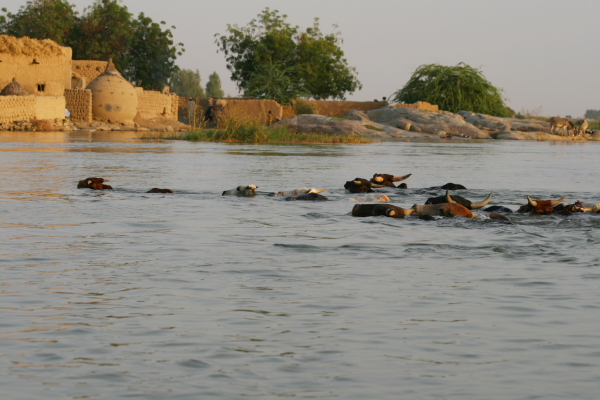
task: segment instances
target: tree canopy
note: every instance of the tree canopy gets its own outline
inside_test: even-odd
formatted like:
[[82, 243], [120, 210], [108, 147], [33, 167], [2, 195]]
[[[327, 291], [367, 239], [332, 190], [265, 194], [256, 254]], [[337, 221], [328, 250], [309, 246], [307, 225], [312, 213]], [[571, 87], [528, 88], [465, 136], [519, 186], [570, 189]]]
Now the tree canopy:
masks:
[[111, 57], [116, 66], [127, 79], [149, 89], [160, 90], [166, 85], [173, 72], [177, 70], [174, 59], [184, 51], [182, 43], [174, 44], [171, 29], [161, 29], [165, 22], [155, 23], [142, 12], [136, 20], [125, 6], [120, 5], [118, 0], [97, 0], [79, 16], [71, 4], [64, 0], [30, 0], [15, 15], [3, 8], [4, 15], [0, 17], [0, 33], [19, 37], [26, 36], [37, 39], [51, 39], [64, 46], [73, 48], [73, 59], [82, 60], [107, 60]]
[[267, 8], [245, 27], [227, 25], [227, 35], [216, 34], [216, 42], [220, 51], [224, 53], [231, 78], [246, 97], [250, 95], [286, 102], [289, 95], [309, 97], [317, 99], [338, 98], [342, 100], [347, 93], [352, 93], [362, 87], [356, 76], [356, 69], [349, 66], [340, 47], [342, 41], [340, 31], [325, 35], [321, 32], [318, 18], [314, 20], [313, 26], [302, 31], [299, 26], [293, 26], [286, 22], [287, 15], [280, 15], [278, 11]]
[[206, 96], [216, 98], [224, 98], [225, 96], [224, 92], [221, 87], [221, 82], [220, 77], [215, 70], [209, 77], [206, 87]]
[[198, 98], [205, 97], [205, 92], [201, 84], [201, 78], [199, 70], [194, 71], [187, 69], [182, 69], [173, 73], [169, 82], [171, 91], [183, 97], [191, 97]]
[[466, 110], [478, 113], [503, 117], [509, 117], [510, 113], [505, 104], [501, 94], [502, 90], [495, 87], [482, 75], [481, 71], [463, 63], [460, 63], [454, 67], [435, 64], [422, 65], [418, 67], [404, 87], [395, 93], [393, 99], [398, 102], [411, 103], [423, 101], [438, 105], [440, 109], [455, 112]]
[[589, 119], [600, 119], [600, 110], [587, 109], [585, 113], [584, 118]]

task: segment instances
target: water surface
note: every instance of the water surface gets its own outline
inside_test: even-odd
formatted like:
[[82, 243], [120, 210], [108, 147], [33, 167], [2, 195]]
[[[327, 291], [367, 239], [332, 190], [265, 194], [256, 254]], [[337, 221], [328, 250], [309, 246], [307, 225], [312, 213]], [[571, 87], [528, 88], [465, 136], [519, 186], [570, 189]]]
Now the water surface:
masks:
[[[527, 196], [600, 202], [599, 144], [595, 143], [476, 142], [450, 141], [443, 143], [394, 142], [363, 145], [262, 145], [140, 141], [134, 133], [4, 133], [0, 133], [0, 389], [3, 398], [110, 399], [286, 398], [351, 399], [597, 399], [600, 392], [600, 215], [548, 216], [511, 215], [512, 225], [487, 219], [441, 218], [431, 223], [417, 219], [353, 218], [348, 214], [354, 204], [343, 190], [344, 181], [377, 173], [412, 174], [406, 190], [383, 189], [396, 205], [409, 207], [443, 191], [423, 189], [453, 181], [469, 188], [460, 195], [477, 201], [494, 192], [493, 204], [518, 209]], [[304, 187], [327, 188], [328, 203], [287, 202], [265, 196], [253, 198], [221, 197], [221, 191], [253, 182], [262, 193]], [[89, 176], [109, 178], [115, 190], [109, 193], [76, 188], [76, 182]], [[176, 194], [145, 194], [151, 187], [172, 188]]]

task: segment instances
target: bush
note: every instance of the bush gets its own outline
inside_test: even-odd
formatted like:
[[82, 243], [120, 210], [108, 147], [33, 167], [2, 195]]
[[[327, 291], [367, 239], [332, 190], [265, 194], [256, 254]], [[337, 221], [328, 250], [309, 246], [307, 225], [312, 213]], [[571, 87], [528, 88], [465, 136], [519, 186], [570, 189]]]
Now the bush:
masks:
[[299, 99], [295, 101], [294, 106], [297, 115], [306, 114], [317, 114], [317, 110], [315, 105], [310, 103], [307, 101]]
[[471, 67], [463, 63], [453, 67], [436, 64], [420, 65], [405, 86], [394, 94], [393, 101], [404, 103], [414, 103], [418, 101], [424, 101], [438, 105], [440, 109], [450, 111], [455, 113], [461, 110], [465, 110], [494, 116], [507, 117], [511, 116], [505, 104], [501, 94], [501, 90], [493, 86], [482, 74], [480, 70]]

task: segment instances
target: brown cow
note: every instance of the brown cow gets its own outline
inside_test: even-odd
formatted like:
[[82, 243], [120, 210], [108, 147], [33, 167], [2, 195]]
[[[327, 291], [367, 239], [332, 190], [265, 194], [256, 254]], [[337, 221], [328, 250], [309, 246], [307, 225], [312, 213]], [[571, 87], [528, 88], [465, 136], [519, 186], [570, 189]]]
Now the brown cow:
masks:
[[554, 207], [556, 206], [565, 200], [567, 196], [565, 196], [559, 200], [554, 201], [552, 200], [537, 200], [535, 201], [530, 198], [530, 196], [527, 196], [528, 204], [520, 207], [518, 211], [521, 213], [530, 212], [534, 214], [547, 215], [555, 212]]
[[95, 190], [113, 190], [112, 186], [103, 184], [103, 182], [107, 182], [110, 180], [102, 178], [90, 177], [85, 179], [78, 182], [77, 188], [87, 188]]

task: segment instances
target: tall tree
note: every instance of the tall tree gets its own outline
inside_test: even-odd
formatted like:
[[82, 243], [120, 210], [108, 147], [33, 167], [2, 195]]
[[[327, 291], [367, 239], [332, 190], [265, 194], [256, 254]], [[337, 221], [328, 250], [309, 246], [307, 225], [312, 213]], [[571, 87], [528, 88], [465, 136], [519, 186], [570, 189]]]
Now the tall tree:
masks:
[[[177, 55], [181, 55], [184, 50], [182, 47], [179, 51], [174, 45], [172, 33], [170, 29], [162, 30], [160, 25], [166, 25], [164, 21], [159, 24], [154, 22], [142, 12], [137, 19], [132, 22], [132, 31], [133, 37], [129, 53], [129, 67], [124, 71], [127, 78], [134, 82], [141, 83], [144, 88], [157, 90], [161, 90], [167, 83], [172, 74], [177, 69], [175, 62]], [[177, 46], [184, 46], [180, 42]], [[170, 28], [175, 29], [175, 25]]]
[[130, 49], [134, 38], [132, 26], [132, 15], [125, 6], [121, 6], [117, 0], [97, 0], [92, 6], [86, 8], [76, 31], [75, 40], [70, 44], [73, 48], [73, 58], [83, 60], [107, 60], [112, 57], [115, 66], [123, 73], [131, 67]]
[[398, 102], [413, 103], [419, 101], [424, 101], [438, 105], [440, 109], [455, 112], [462, 110], [503, 117], [511, 116], [510, 112], [504, 103], [502, 95], [502, 90], [495, 87], [482, 75], [481, 71], [462, 62], [453, 67], [436, 64], [422, 65], [418, 67], [404, 87], [394, 94], [394, 100]]
[[[342, 41], [340, 32], [324, 35], [320, 30], [318, 19], [315, 19], [313, 26], [301, 31], [299, 26], [293, 26], [286, 22], [287, 16], [267, 8], [255, 19], [251, 20], [247, 26], [227, 25], [227, 35], [216, 34], [216, 43], [225, 56], [228, 68], [232, 73], [231, 78], [245, 94], [256, 93], [257, 80], [263, 81], [267, 72], [279, 74], [281, 83], [292, 83], [288, 87], [281, 89], [281, 93], [293, 92], [305, 94], [316, 99], [337, 98], [343, 99], [346, 93], [351, 93], [362, 87], [356, 76], [356, 69], [349, 66], [340, 47]], [[270, 66], [276, 66], [277, 70], [273, 70]]]
[[20, 7], [19, 11], [15, 14], [8, 12], [6, 8], [1, 9], [6, 15], [0, 16], [0, 33], [18, 37], [28, 36], [37, 39], [50, 39], [63, 46], [68, 45], [71, 41], [74, 28], [78, 21], [77, 14], [74, 10], [72, 5], [63, 0], [33, 0]]
[[183, 97], [192, 97], [196, 98], [205, 97], [205, 92], [201, 84], [201, 77], [198, 70], [194, 71], [187, 69], [182, 69], [173, 73], [169, 82], [171, 91]]
[[587, 109], [585, 113], [584, 118], [591, 119], [600, 119], [600, 110]]
[[206, 87], [206, 96], [216, 98], [224, 98], [225, 96], [224, 92], [221, 87], [221, 81], [219, 76], [215, 70], [209, 77]]

